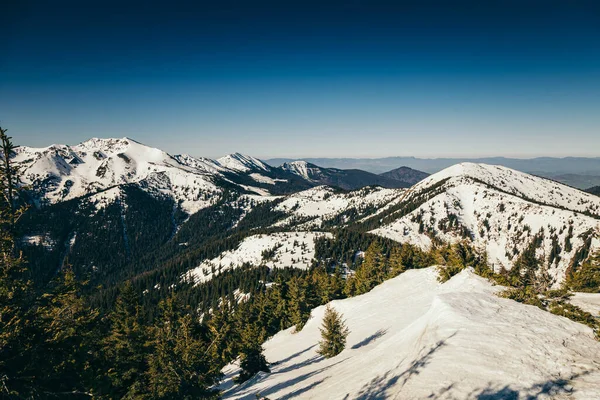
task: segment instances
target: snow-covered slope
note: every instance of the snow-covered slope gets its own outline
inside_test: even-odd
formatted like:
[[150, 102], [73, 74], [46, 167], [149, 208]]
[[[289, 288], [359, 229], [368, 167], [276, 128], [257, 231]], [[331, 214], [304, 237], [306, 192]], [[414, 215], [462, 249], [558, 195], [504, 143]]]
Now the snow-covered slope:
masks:
[[321, 171], [321, 168], [313, 164], [311, 164], [305, 161], [294, 161], [292, 162], [282, 164], [280, 168], [284, 170], [294, 174], [302, 177], [310, 181], [314, 181], [324, 177]]
[[[412, 243], [428, 249], [434, 236], [448, 243], [466, 239], [473, 242], [476, 246], [487, 251], [489, 262], [497, 269], [502, 267], [510, 269], [515, 259], [532, 241], [537, 234], [542, 241], [537, 254], [548, 262], [549, 273], [555, 280], [555, 286], [560, 283], [575, 254], [590, 237], [592, 249], [600, 248], [600, 215], [600, 198], [558, 183], [529, 175], [503, 167], [467, 163], [456, 165], [431, 176], [412, 187], [406, 194], [401, 203], [419, 205], [410, 212], [399, 211], [388, 216], [383, 225], [371, 232], [397, 241]], [[560, 248], [558, 256], [550, 259], [553, 248]]]
[[234, 153], [220, 158], [216, 160], [219, 165], [230, 170], [241, 172], [246, 172], [254, 170], [270, 171], [270, 167], [268, 165], [256, 158], [238, 153]]
[[[364, 212], [370, 214], [376, 210], [382, 208], [401, 197], [406, 189], [389, 189], [378, 187], [361, 189], [345, 193], [339, 193], [330, 187], [320, 186], [287, 196], [275, 209], [288, 213], [289, 217], [277, 223], [276, 226], [293, 226], [297, 229], [306, 229], [321, 226], [324, 221], [330, 220], [355, 209], [359, 215]], [[347, 221], [340, 221], [341, 226]]]
[[325, 359], [316, 353], [324, 307], [317, 308], [301, 332], [293, 334], [294, 328], [279, 333], [264, 344], [266, 358], [272, 365], [270, 374], [260, 374], [241, 386], [233, 386], [230, 380], [236, 373], [237, 366], [226, 367], [225, 399], [255, 399], [257, 395], [274, 399], [441, 399], [595, 399], [600, 397], [600, 343], [596, 341], [590, 328], [530, 306], [495, 296], [496, 288], [467, 269], [444, 284], [438, 282], [435, 267], [422, 270], [410, 270], [398, 277], [384, 283], [365, 295], [333, 302], [332, 306], [343, 314], [350, 332], [345, 350], [335, 358]]
[[271, 234], [261, 234], [248, 237], [234, 250], [224, 252], [216, 258], [202, 262], [199, 266], [187, 272], [183, 277], [197, 283], [208, 281], [223, 271], [237, 268], [246, 263], [255, 266], [263, 265], [273, 268], [281, 268], [290, 267], [306, 269], [311, 265], [314, 258], [315, 246], [314, 242], [316, 238], [325, 236], [332, 237], [330, 233], [314, 232], [284, 232]]

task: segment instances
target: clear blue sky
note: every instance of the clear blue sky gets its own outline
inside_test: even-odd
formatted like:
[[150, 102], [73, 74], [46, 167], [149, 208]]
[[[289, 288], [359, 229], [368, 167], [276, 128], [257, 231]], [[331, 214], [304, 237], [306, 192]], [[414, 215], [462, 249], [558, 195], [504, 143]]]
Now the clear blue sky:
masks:
[[77, 143], [91, 137], [129, 137], [170, 152], [215, 157], [236, 151], [263, 157], [490, 156], [600, 156], [600, 4], [596, 1], [433, 1], [397, 2], [392, 6], [380, 1], [239, 1], [97, 2], [94, 8], [80, 2], [10, 0], [0, 15], [0, 123], [21, 145], [44, 146], [54, 143]]

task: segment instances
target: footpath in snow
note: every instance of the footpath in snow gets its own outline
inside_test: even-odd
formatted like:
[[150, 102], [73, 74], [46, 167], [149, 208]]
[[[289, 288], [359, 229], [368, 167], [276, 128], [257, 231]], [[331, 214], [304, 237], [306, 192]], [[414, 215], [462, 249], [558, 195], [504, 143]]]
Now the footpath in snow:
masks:
[[311, 318], [301, 332], [292, 334], [294, 327], [279, 333], [264, 344], [265, 356], [272, 365], [270, 374], [260, 374], [240, 386], [233, 385], [231, 379], [238, 373], [236, 365], [229, 365], [224, 371], [227, 377], [222, 386], [225, 399], [257, 399], [256, 394], [271, 399], [489, 399], [600, 399], [600, 342], [595, 341], [591, 328], [530, 306], [498, 297], [494, 294], [500, 289], [467, 269], [443, 284], [438, 282], [435, 267], [419, 270], [410, 270], [361, 296], [332, 302], [332, 306], [343, 314], [350, 329], [346, 349], [335, 358], [325, 359], [316, 353], [324, 307], [314, 308]]

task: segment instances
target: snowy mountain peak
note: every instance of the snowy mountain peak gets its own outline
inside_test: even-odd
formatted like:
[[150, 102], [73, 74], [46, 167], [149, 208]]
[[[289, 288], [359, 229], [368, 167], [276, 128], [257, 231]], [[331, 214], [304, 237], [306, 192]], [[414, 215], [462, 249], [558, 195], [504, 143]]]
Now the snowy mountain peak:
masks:
[[254, 170], [258, 170], [269, 171], [270, 167], [265, 163], [258, 159], [251, 156], [240, 154], [242, 153], [233, 153], [226, 156], [220, 158], [216, 160], [219, 165], [225, 168], [239, 172], [246, 172]]

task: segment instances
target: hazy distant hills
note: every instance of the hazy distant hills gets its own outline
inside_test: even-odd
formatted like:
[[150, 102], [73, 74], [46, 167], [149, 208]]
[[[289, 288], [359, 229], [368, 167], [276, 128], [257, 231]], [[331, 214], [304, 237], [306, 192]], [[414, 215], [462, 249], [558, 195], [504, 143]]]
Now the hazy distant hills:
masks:
[[[305, 158], [301, 160], [327, 168], [354, 169], [359, 169], [379, 174], [404, 166], [429, 173], [435, 173], [452, 165], [463, 162], [470, 162], [504, 166], [524, 172], [549, 178], [579, 188], [588, 188], [594, 186], [600, 186], [600, 158], [568, 157], [562, 158], [544, 157], [528, 159], [521, 159], [500, 157], [478, 158], [434, 158], [430, 159], [410, 157], [387, 157], [385, 158]], [[286, 162], [294, 161], [292, 159], [276, 158], [265, 161], [271, 165], [276, 166]]]

